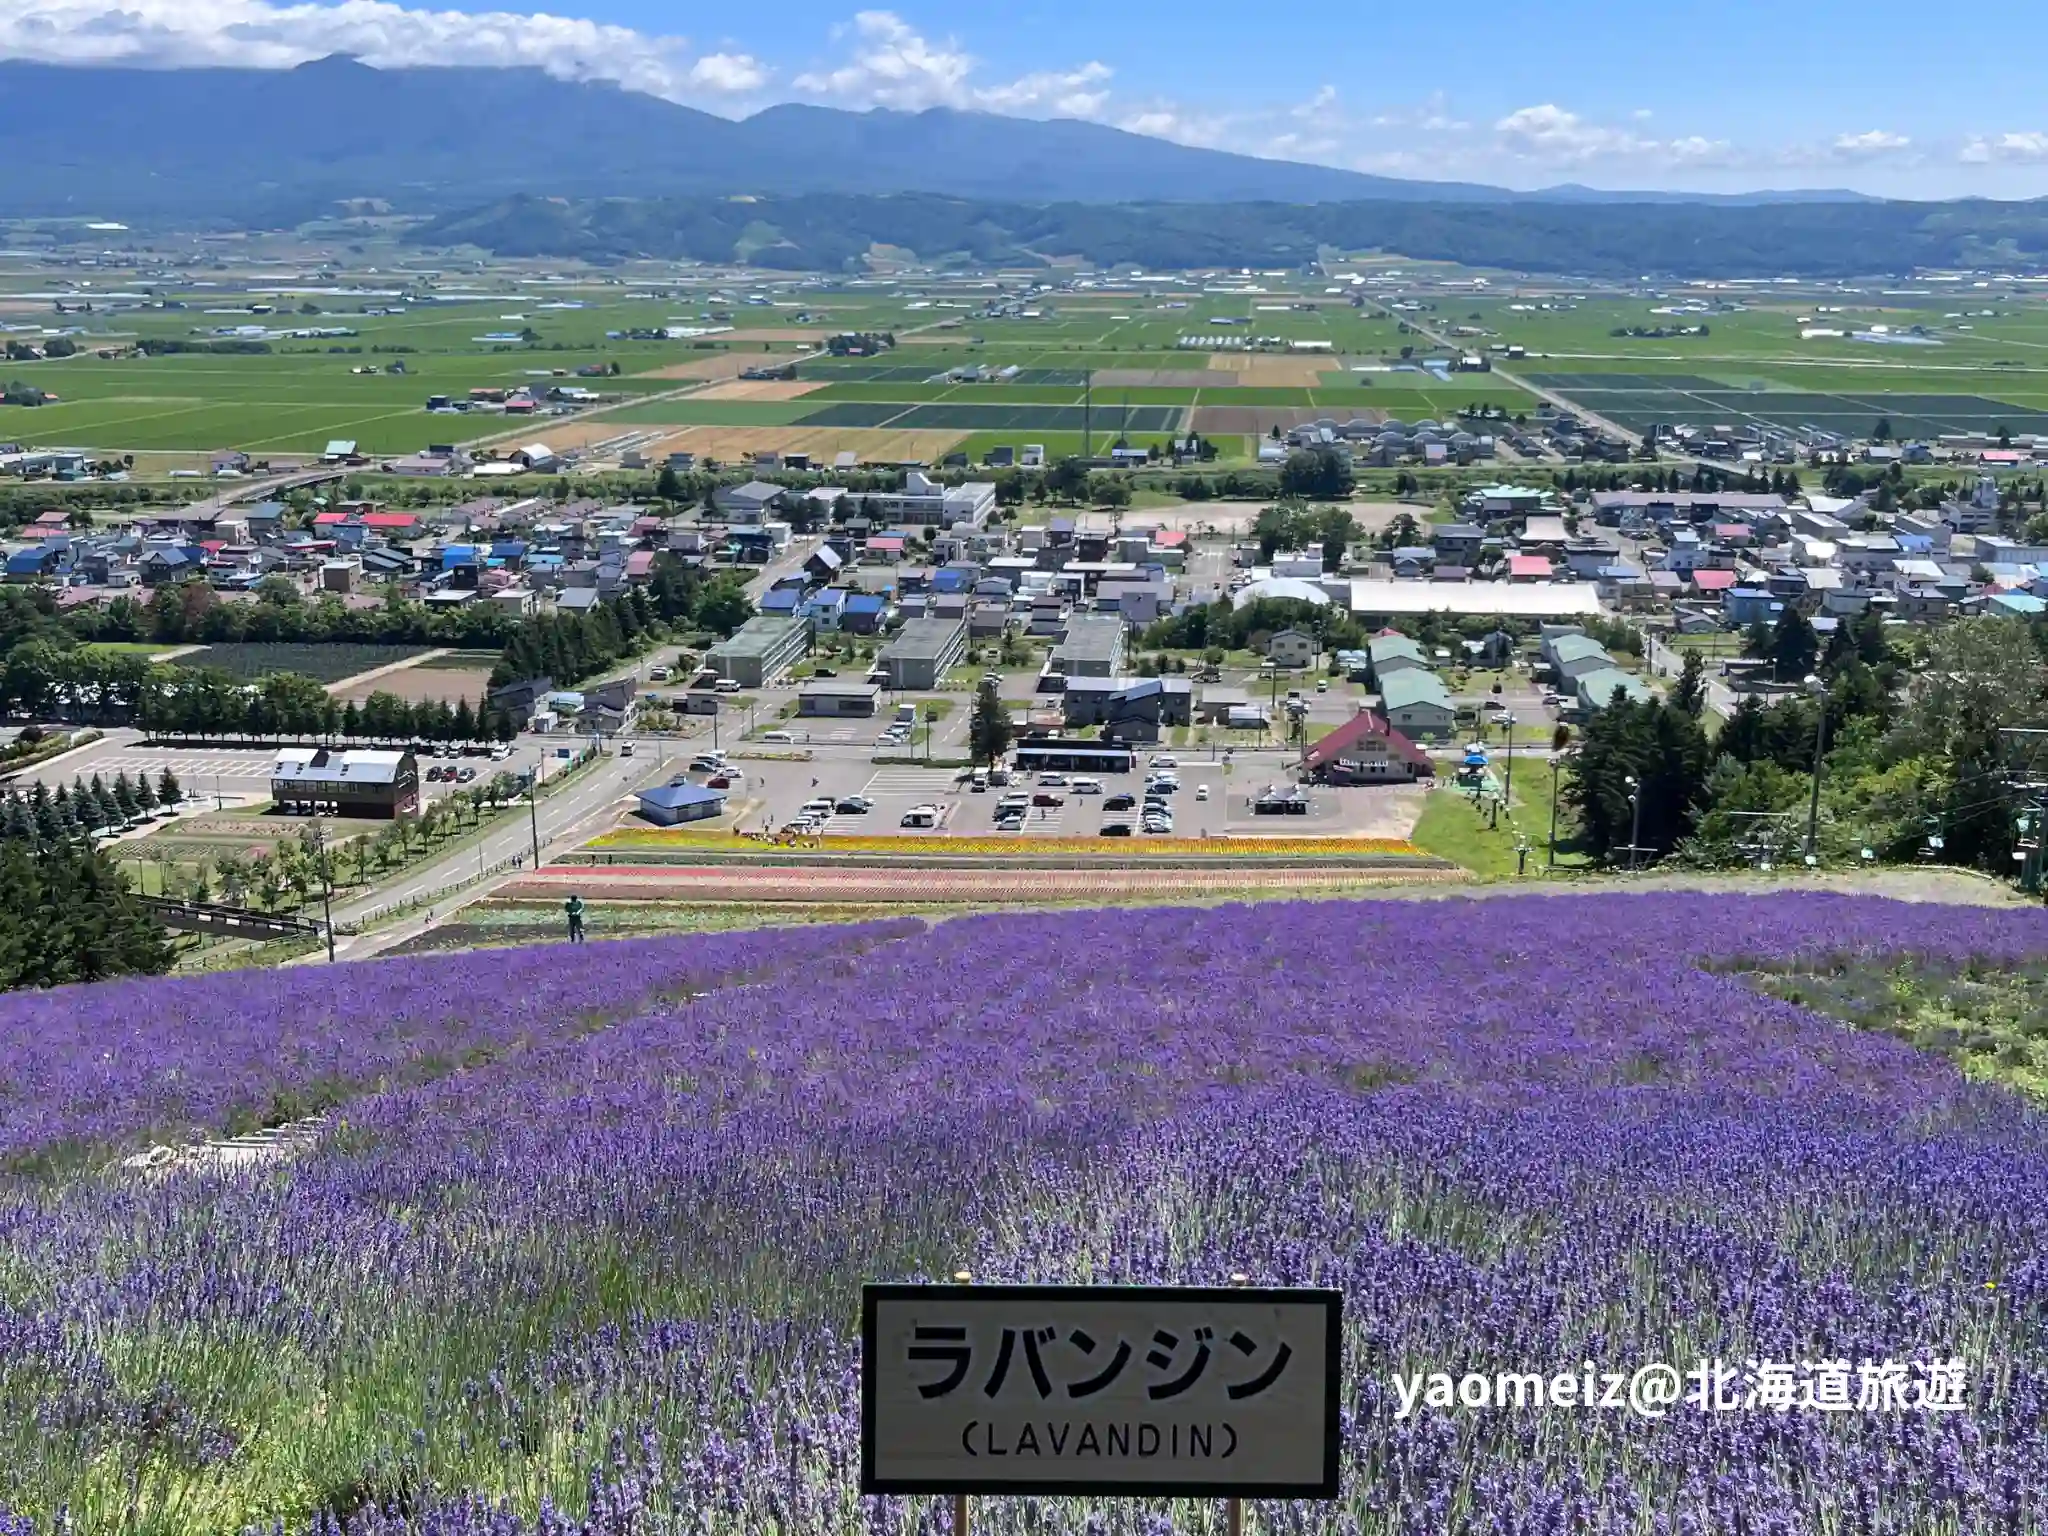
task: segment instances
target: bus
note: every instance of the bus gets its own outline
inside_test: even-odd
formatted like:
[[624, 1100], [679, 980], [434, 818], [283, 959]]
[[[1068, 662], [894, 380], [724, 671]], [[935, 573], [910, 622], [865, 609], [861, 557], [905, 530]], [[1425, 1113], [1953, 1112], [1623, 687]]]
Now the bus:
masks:
[[1123, 774], [1133, 771], [1135, 759], [1131, 747], [1111, 742], [1040, 738], [1022, 741], [1016, 749], [1016, 766], [1019, 771], [1055, 771], [1094, 774]]

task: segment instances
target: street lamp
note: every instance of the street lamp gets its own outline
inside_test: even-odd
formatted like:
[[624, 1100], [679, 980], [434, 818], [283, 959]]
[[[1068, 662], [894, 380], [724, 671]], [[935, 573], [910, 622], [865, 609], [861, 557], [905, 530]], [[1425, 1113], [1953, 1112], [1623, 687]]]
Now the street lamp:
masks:
[[1513, 732], [1516, 721], [1512, 712], [1505, 714], [1504, 721], [1506, 729], [1506, 767], [1503, 797], [1511, 811], [1512, 797], [1513, 747]]
[[1815, 706], [1817, 719], [1810, 805], [1805, 850], [1806, 862], [1811, 865], [1817, 862], [1817, 824], [1826, 732], [1828, 689], [1818, 676], [1809, 674], [1805, 680], [1805, 687]]
[[1553, 782], [1550, 809], [1550, 829], [1547, 868], [1554, 870], [1555, 862], [1558, 807], [1558, 793], [1561, 770], [1562, 755], [1554, 752], [1550, 764]]
[[1632, 830], [1629, 851], [1629, 869], [1632, 873], [1636, 869], [1640, 842], [1640, 832], [1642, 785], [1636, 775], [1626, 775], [1624, 781], [1630, 792], [1632, 804]]

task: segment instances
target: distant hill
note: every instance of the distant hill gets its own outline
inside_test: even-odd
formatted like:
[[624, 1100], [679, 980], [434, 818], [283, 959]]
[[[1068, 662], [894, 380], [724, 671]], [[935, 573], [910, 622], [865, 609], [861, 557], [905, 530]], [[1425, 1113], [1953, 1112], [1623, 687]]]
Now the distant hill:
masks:
[[823, 194], [803, 197], [564, 200], [519, 196], [442, 216], [411, 229], [406, 238], [427, 247], [470, 244], [507, 256], [577, 256], [600, 261], [642, 255], [829, 272], [859, 269], [873, 244], [907, 248], [928, 261], [1015, 266], [1066, 257], [1163, 269], [1305, 266], [1323, 250], [1374, 251], [1509, 270], [1594, 276], [1855, 277], [1934, 267], [2036, 271], [2048, 256], [2048, 203], [1784, 203], [1747, 205], [1522, 203], [1487, 205], [1376, 200], [1335, 203], [1005, 203], [916, 194], [881, 196]]
[[[561, 82], [537, 70], [473, 68], [378, 70], [338, 56], [284, 71], [244, 69], [148, 70], [0, 63], [0, 213], [280, 223], [316, 216], [339, 198], [381, 197], [406, 210], [436, 212], [517, 193], [575, 198], [808, 193], [923, 193], [1020, 203], [1408, 201], [1498, 205], [1517, 201], [1694, 201], [1681, 193], [1606, 193], [1570, 186], [1527, 195], [1473, 183], [1412, 181], [1196, 148], [1075, 119], [1042, 121], [955, 110], [854, 112], [808, 105], [778, 105], [738, 122], [607, 84]], [[1854, 193], [1759, 194], [1711, 201], [1850, 200]]]

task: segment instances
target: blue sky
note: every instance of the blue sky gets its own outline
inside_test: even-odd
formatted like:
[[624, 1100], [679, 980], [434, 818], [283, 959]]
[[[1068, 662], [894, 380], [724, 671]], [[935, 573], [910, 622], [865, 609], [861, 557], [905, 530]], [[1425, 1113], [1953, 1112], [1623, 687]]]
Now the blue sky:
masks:
[[1467, 0], [1461, 7], [1248, 7], [1193, 0], [1034, 0], [1003, 7], [901, 3], [870, 10], [828, 0], [759, 0], [743, 7], [639, 0], [562, 0], [547, 6], [448, 0], [429, 6], [394, 0], [0, 0], [0, 57], [178, 67], [222, 62], [281, 67], [338, 51], [383, 67], [451, 63], [538, 66], [572, 78], [604, 78], [733, 117], [785, 99], [858, 108], [956, 106], [1032, 116], [1075, 115], [1195, 144], [1405, 176], [1537, 186], [1572, 180], [1598, 186], [1704, 189], [1842, 186], [1891, 195], [2028, 197], [2048, 194], [2048, 99], [2028, 79], [2039, 6], [1996, 0], [1935, 10], [1903, 0], [1678, 0], [1634, 9], [1586, 0]]

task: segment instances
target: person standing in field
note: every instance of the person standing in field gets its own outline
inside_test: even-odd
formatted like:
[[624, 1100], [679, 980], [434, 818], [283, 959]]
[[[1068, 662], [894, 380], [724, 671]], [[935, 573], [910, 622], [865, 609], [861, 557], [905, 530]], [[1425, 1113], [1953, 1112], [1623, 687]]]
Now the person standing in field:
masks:
[[572, 893], [565, 903], [565, 914], [567, 922], [569, 940], [572, 944], [585, 942], [584, 906], [579, 894]]

